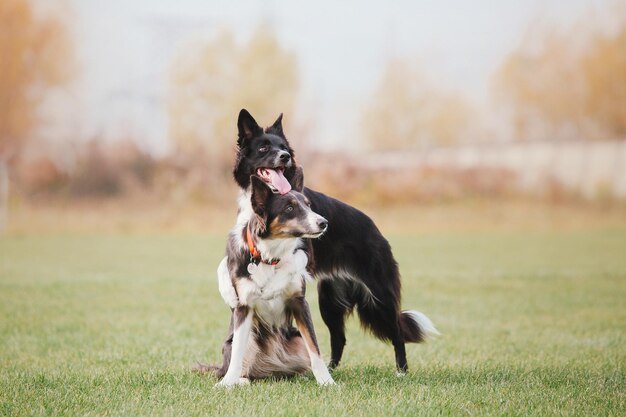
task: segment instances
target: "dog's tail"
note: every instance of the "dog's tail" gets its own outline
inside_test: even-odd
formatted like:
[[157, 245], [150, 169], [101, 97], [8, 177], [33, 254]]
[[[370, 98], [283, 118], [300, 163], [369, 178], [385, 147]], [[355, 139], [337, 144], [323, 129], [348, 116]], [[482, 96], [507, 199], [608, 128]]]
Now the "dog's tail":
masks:
[[197, 373], [204, 374], [212, 374], [220, 378], [225, 375], [225, 371], [223, 366], [215, 365], [204, 364], [196, 361], [196, 364], [192, 366], [192, 371]]
[[400, 315], [400, 328], [405, 341], [406, 342], [420, 343], [440, 334], [435, 327], [431, 320], [421, 312], [413, 310], [403, 310]]

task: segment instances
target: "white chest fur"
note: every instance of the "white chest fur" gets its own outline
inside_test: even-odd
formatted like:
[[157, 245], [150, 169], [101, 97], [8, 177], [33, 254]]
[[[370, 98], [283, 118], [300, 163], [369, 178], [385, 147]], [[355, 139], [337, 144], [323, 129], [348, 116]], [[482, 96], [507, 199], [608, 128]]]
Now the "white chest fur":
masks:
[[286, 300], [301, 292], [304, 281], [310, 278], [306, 270], [308, 259], [303, 250], [298, 250], [294, 253], [290, 254], [285, 258], [281, 258], [281, 262], [276, 265], [259, 264], [251, 275], [249, 279], [240, 279], [237, 284], [237, 290], [240, 304], [251, 306], [259, 318], [270, 325], [282, 325], [285, 320], [285, 310]]

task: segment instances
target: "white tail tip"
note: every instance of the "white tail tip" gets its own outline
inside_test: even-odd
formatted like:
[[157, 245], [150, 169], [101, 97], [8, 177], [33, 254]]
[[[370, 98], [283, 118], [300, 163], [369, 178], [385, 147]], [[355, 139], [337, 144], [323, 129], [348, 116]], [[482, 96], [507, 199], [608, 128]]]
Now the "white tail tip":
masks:
[[426, 338], [432, 338], [441, 334], [436, 328], [430, 319], [424, 314], [418, 311], [413, 310], [409, 310], [404, 312], [407, 314], [416, 322]]

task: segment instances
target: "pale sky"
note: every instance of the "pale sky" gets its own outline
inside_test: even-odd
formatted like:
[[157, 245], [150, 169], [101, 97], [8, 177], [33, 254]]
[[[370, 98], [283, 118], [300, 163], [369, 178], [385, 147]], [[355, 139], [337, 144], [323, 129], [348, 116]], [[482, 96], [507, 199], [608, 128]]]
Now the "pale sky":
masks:
[[297, 55], [301, 80], [300, 99], [297, 110], [316, 122], [316, 140], [331, 147], [351, 146], [348, 139], [353, 133], [361, 110], [389, 58], [405, 56], [422, 64], [435, 83], [447, 89], [457, 89], [481, 105], [488, 101], [490, 75], [507, 53], [518, 44], [536, 22], [558, 27], [566, 27], [582, 19], [608, 19], [613, 0], [441, 1], [335, 1], [321, 0], [306, 3], [290, 1], [124, 0], [68, 0], [74, 14], [73, 29], [77, 45], [79, 76], [73, 98], [72, 129], [87, 138], [95, 135], [112, 136], [127, 134], [142, 137], [147, 148], [160, 152], [167, 149], [165, 101], [168, 67], [177, 48], [191, 39], [214, 36], [222, 28], [231, 29], [243, 43], [259, 23], [271, 25], [283, 46]]

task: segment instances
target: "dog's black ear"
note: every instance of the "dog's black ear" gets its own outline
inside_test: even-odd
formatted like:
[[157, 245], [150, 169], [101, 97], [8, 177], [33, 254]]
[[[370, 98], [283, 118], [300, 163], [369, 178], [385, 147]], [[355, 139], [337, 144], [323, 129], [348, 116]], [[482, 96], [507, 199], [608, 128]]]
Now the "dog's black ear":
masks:
[[249, 112], [245, 109], [241, 109], [238, 118], [237, 127], [238, 125], [238, 139], [237, 143], [240, 148], [244, 145], [244, 142], [264, 133], [262, 129], [258, 124]]
[[273, 124], [268, 130], [268, 132], [284, 137], [283, 128], [282, 123], [283, 113], [281, 113]]
[[290, 185], [291, 184], [293, 189], [299, 192], [303, 192], [304, 186], [304, 182], [303, 169], [299, 166], [298, 165], [295, 169], [294, 175], [290, 181]]
[[267, 217], [267, 204], [269, 199], [273, 194], [270, 188], [262, 179], [255, 175], [250, 176], [252, 192], [251, 200], [252, 207], [255, 213], [261, 218], [266, 219]]

